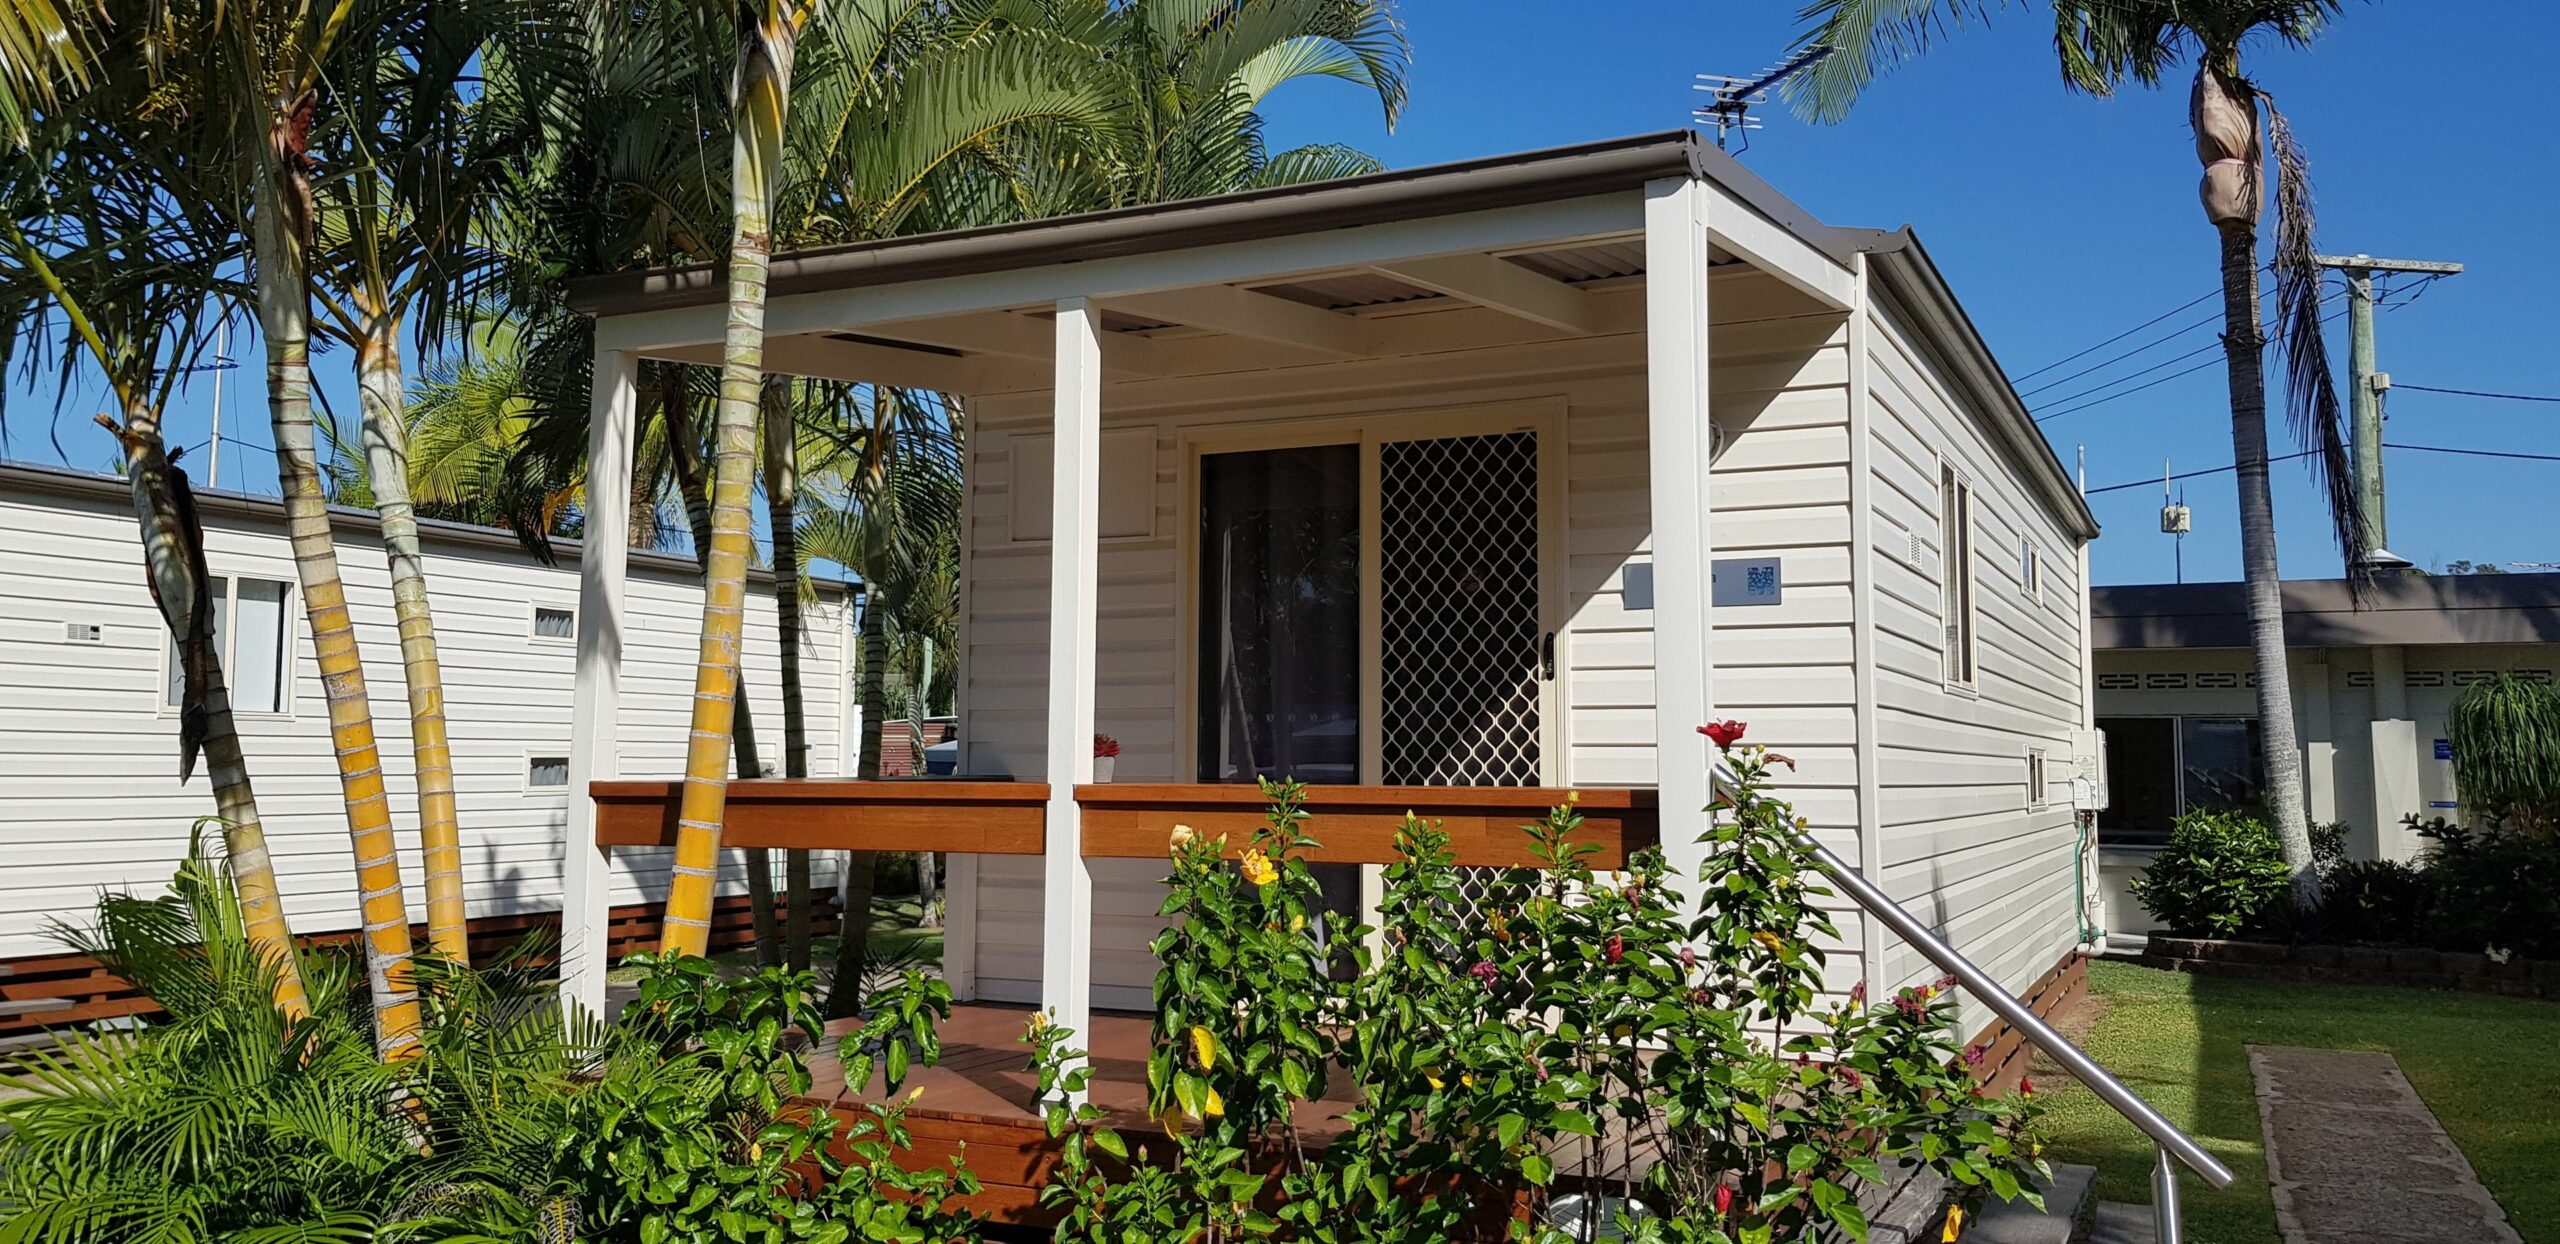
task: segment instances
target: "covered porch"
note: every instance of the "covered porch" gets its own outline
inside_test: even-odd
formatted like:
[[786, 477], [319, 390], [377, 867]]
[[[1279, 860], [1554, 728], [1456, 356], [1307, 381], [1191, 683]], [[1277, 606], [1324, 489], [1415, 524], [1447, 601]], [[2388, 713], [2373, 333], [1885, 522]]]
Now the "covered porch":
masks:
[[[893, 782], [743, 780], [730, 784], [724, 845], [952, 852], [949, 977], [962, 998], [1051, 1009], [1069, 1027], [1101, 1034], [1094, 1011], [1142, 1004], [1143, 897], [1176, 823], [1241, 844], [1262, 816], [1255, 773], [1321, 776], [1308, 799], [1319, 864], [1382, 865], [1406, 812], [1447, 822], [1463, 865], [1530, 864], [1518, 826], [1574, 795], [1604, 868], [1657, 841], [1685, 864], [1704, 823], [1711, 692], [1711, 326], [1755, 347], [1743, 385], [1766, 410], [1840, 334], [1859, 300], [1858, 259], [1842, 239], [1689, 134], [1666, 134], [1295, 188], [777, 257], [766, 318], [765, 366], [780, 373], [939, 390], [968, 400], [972, 426], [962, 594], [961, 777]], [[622, 771], [607, 728], [618, 712], [623, 548], [642, 359], [718, 363], [724, 277], [706, 268], [605, 279], [579, 295], [598, 327], [569, 823], [564, 991], [576, 1002], [602, 1002], [605, 853], [671, 842], [677, 782]], [[1341, 600], [1284, 574], [1236, 588], [1221, 538], [1216, 459], [1340, 445]], [[1400, 447], [1527, 435], [1510, 466], [1453, 452], [1432, 457], [1428, 485], [1395, 491]], [[1432, 574], [1505, 536], [1524, 514], [1535, 534], [1455, 578]], [[1348, 671], [1338, 682], [1274, 669], [1330, 644]], [[1095, 782], [1093, 736], [1107, 729], [1125, 741], [1118, 782]], [[1507, 600], [1498, 625], [1430, 612], [1457, 597]], [[1285, 496], [1302, 458], [1258, 463], [1265, 495]], [[953, 1066], [952, 1114], [977, 1116]], [[1855, 812], [1817, 806], [1825, 823], [1854, 831]], [[1484, 499], [1526, 496], [1517, 514]], [[1311, 621], [1338, 609], [1338, 636]]]

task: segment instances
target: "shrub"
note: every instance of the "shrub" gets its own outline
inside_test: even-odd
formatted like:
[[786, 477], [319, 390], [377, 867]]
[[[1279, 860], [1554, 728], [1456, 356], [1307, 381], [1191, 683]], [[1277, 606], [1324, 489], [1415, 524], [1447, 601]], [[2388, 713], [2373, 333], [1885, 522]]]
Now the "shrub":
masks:
[[2523, 831], [2549, 836], [2560, 807], [2560, 688], [2508, 672], [2495, 672], [2465, 688], [2447, 711], [2447, 733], [2452, 746], [2457, 779], [2465, 804], [2477, 813]]
[[2500, 827], [2469, 828], [2437, 818], [2422, 823], [2412, 815], [2405, 823], [2430, 842], [2420, 862], [2432, 896], [2427, 932], [2437, 949], [2521, 955], [2532, 958], [2560, 958], [2560, 842], [2543, 834]]
[[2324, 896], [2319, 915], [2320, 934], [2327, 939], [2370, 944], [2415, 945], [2430, 940], [2434, 889], [2427, 874], [2407, 863], [2393, 860], [2354, 860], [2338, 864], [2324, 877]]
[[[1728, 750], [1742, 783], [1720, 806], [1703, 875], [1684, 879], [1653, 849], [1606, 877], [1595, 873], [1569, 803], [1527, 829], [1538, 868], [1505, 870], [1466, 914], [1445, 831], [1410, 817], [1399, 830], [1379, 928], [1324, 933], [1311, 917], [1319, 892], [1304, 860], [1303, 787], [1270, 784], [1268, 820], [1233, 862], [1224, 844], [1175, 828], [1160, 958], [1149, 1099], [1165, 1140], [1136, 1142], [1057, 1100], [1090, 1082], [1070, 1034], [1041, 1015], [1030, 1024], [1038, 1083], [1064, 1156], [1043, 1201], [1060, 1213], [1059, 1241], [1287, 1239], [1342, 1244], [1443, 1244], [1507, 1219], [1517, 1190], [1634, 1190], [1655, 1213], [1615, 1223], [1624, 1238], [1672, 1244], [1809, 1239], [1819, 1230], [1865, 1234], [1853, 1184], [1900, 1158], [1940, 1171], [1977, 1196], [2034, 1196], [2025, 1184], [2040, 1172], [2031, 1099], [1978, 1096], [1948, 1031], [1954, 1012], [1943, 981], [1870, 1005], [1863, 984], [1845, 1000], [1820, 995], [1821, 941], [1836, 937], [1822, 911], [1818, 867], [1794, 836], [1803, 823], [1766, 789], [1772, 755]], [[1351, 1081], [1344, 1133], [1311, 1152], [1296, 1123], [1333, 1074]], [[1561, 1229], [1513, 1221], [1513, 1239], [1565, 1244]], [[1691, 919], [1680, 887], [1693, 879], [1702, 898]]]
[[2131, 887], [2135, 899], [2178, 936], [2231, 938], [2252, 930], [2265, 916], [2290, 902], [2291, 874], [2274, 831], [2261, 819], [2239, 810], [2194, 810], [2176, 818], [2167, 843]]

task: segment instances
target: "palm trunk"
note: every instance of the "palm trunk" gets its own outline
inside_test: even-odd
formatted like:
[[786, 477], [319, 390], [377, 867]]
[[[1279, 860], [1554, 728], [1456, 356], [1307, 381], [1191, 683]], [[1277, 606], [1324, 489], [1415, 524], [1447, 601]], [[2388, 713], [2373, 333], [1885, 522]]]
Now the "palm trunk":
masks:
[[[275, 974], [272, 991], [277, 1008], [291, 1020], [309, 1015], [308, 999], [236, 727], [219, 653], [208, 649], [201, 654], [201, 685], [190, 686], [187, 711], [203, 713], [202, 743], [246, 939]], [[191, 504], [182, 503], [175, 466], [166, 459], [159, 432], [159, 413], [144, 399], [125, 403], [126, 423], [116, 432], [126, 455], [149, 576], [157, 599], [170, 602], [190, 628], [210, 619], [208, 612], [192, 607], [197, 596], [212, 587], [198, 564], [201, 539]], [[172, 624], [172, 636], [183, 651], [192, 637]]]
[[366, 307], [357, 345], [362, 434], [388, 564], [412, 725], [430, 946], [449, 960], [467, 964], [470, 958], [454, 778], [438, 650], [415, 512], [408, 486], [408, 448], [397, 313]]
[[366, 959], [379, 1053], [386, 1059], [404, 1059], [417, 1053], [420, 1009], [412, 974], [413, 949], [390, 808], [356, 636], [332, 541], [331, 522], [318, 464], [309, 367], [309, 300], [306, 244], [310, 234], [310, 200], [297, 117], [311, 105], [307, 100], [278, 111], [271, 121], [270, 146], [254, 192], [253, 259], [258, 320], [267, 345], [269, 405], [283, 506], [314, 649], [329, 707], [332, 739], [355, 861]]
[[733, 240], [729, 263], [729, 302], [716, 430], [711, 537], [702, 629], [676, 850], [661, 944], [663, 953], [700, 955], [707, 949], [742, 649], [745, 580], [752, 547], [750, 513], [759, 407], [766, 283], [771, 251], [770, 210], [782, 157], [782, 134], [795, 31], [790, 19], [769, 6], [741, 13], [759, 18], [751, 29], [741, 21], [738, 70], [733, 89]]
[[938, 859], [936, 853], [930, 850], [918, 852], [918, 885], [920, 910], [918, 927], [924, 929], [937, 929], [941, 927], [941, 915], [935, 900], [939, 888]]
[[[847, 854], [843, 909], [837, 959], [827, 1007], [830, 1019], [856, 1014], [861, 1004], [861, 981], [868, 954], [868, 938], [877, 883], [878, 853], [853, 850]], [[859, 659], [863, 662], [859, 698], [862, 720], [857, 776], [864, 780], [878, 780], [881, 775], [881, 726], [886, 714], [884, 671], [888, 659], [885, 602], [879, 598], [877, 584], [866, 579], [859, 629]]]
[[2257, 676], [2257, 696], [2269, 814], [2293, 875], [2296, 904], [2308, 910], [2320, 902], [2320, 882], [2313, 863], [2303, 779], [2290, 692], [2276, 535], [2270, 484], [2262, 355], [2265, 342], [2259, 319], [2259, 285], [2254, 232], [2235, 226], [2222, 229], [2221, 259], [2226, 319], [2225, 337], [2238, 494], [2243, 571], [2250, 637]]
[[2224, 333], [2237, 484], [2245, 595], [2254, 661], [2269, 814], [2293, 877], [2296, 904], [2306, 910], [2319, 904], [2321, 890], [2311, 851], [2307, 808], [2289, 684], [2279, 566], [2269, 474], [2263, 358], [2267, 342], [2261, 320], [2256, 231], [2265, 196], [2257, 91], [2239, 74], [2236, 48], [2208, 49], [2200, 62], [2191, 94], [2190, 113], [2198, 158], [2204, 165], [2200, 199], [2219, 233], [2225, 321]]
[[[710, 512], [693, 443], [683, 375], [674, 364], [665, 364], [661, 407], [671, 463], [687, 515], [697, 566], [709, 573]], [[778, 934], [769, 850], [758, 847], [742, 849], [746, 867], [757, 959], [761, 966], [774, 967], [783, 964], [783, 944]], [[762, 776], [750, 705], [741, 675], [733, 742], [737, 776], [744, 778]]]
[[[789, 378], [767, 375], [762, 392], [764, 471], [771, 542], [784, 733], [784, 777], [797, 779], [809, 777], [800, 650], [802, 623], [799, 565], [796, 544], [796, 437]], [[806, 849], [785, 849], [788, 967], [797, 972], [811, 969], [811, 861]]]

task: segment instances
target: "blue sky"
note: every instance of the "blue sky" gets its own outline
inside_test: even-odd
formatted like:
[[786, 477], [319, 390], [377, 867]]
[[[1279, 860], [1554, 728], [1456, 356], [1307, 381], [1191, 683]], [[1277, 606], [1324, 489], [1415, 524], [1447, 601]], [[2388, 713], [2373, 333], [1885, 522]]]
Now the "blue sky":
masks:
[[[1827, 221], [1850, 225], [1915, 225], [2012, 375], [2042, 367], [2216, 289], [2214, 235], [2197, 206], [2183, 85], [2090, 101], [2058, 86], [2044, 22], [2026, 5], [1956, 35], [1879, 83], [1842, 126], [1812, 128], [1773, 106], [1743, 162]], [[2463, 261], [2472, 268], [2378, 319], [2381, 363], [2401, 383], [2560, 395], [2560, 318], [2551, 297], [2560, 273], [2549, 242], [2560, 222], [2560, 86], [2546, 63], [2560, 40], [2560, 5], [2492, 0], [2357, 2], [2313, 51], [2252, 46], [2248, 66], [2291, 117], [2314, 163], [2323, 250]], [[1414, 52], [1411, 105], [1392, 135], [1362, 92], [1337, 82], [1296, 83], [1269, 101], [1272, 144], [1346, 140], [1399, 167], [1676, 127], [1688, 120], [1696, 72], [1748, 73], [1778, 60], [1795, 27], [1793, 0], [1404, 0]], [[2388, 458], [2392, 548], [2426, 566], [2449, 560], [2560, 562], [2560, 464], [2394, 451]], [[2065, 461], [2085, 442], [2093, 486], [2158, 478], [2164, 456], [2184, 470], [2225, 466], [2232, 458], [2220, 368], [2209, 367], [2046, 424]], [[2401, 392], [2386, 437], [2399, 443], [2538, 452], [2560, 451], [2560, 406]], [[11, 376], [9, 455], [102, 467], [113, 447], [88, 420], [98, 395], [79, 393], [55, 415], [51, 391], [31, 395]], [[2173, 546], [2157, 532], [2157, 486], [2092, 498], [2106, 533], [2093, 552], [2098, 583], [2170, 579]], [[274, 491], [253, 338], [236, 347], [250, 365], [230, 374], [227, 410], [223, 486]], [[2340, 563], [2300, 463], [2276, 465], [2282, 562], [2289, 577], [2336, 575]], [[2224, 473], [2185, 484], [2195, 523], [2184, 552], [2189, 580], [2237, 577], [2232, 480]], [[2050, 411], [2069, 395], [2212, 343], [2204, 328], [2028, 400]], [[171, 414], [171, 442], [200, 445], [209, 427], [210, 383], [197, 383]], [[2205, 317], [2211, 302], [2021, 386], [2026, 389]], [[317, 357], [324, 392], [352, 414], [346, 351]], [[2210, 351], [2132, 381], [2153, 380], [2210, 358]]]
[[[2215, 235], [2198, 208], [2184, 84], [2097, 101], [2064, 92], [2054, 70], [2048, 23], [2029, 5], [1954, 36], [1879, 82], [1844, 125], [1811, 128], [1775, 106], [1742, 161], [1829, 223], [1916, 227], [2003, 364], [2015, 375], [2039, 368], [2217, 289]], [[2325, 251], [2464, 261], [2471, 268], [2376, 322], [2380, 365], [2401, 383], [2560, 395], [2560, 318], [2552, 297], [2560, 272], [2547, 240], [2560, 223], [2560, 86], [2547, 55], [2560, 41], [2560, 5], [2489, 0], [2352, 3], [2314, 50], [2251, 46], [2246, 64], [2291, 119], [2311, 158]], [[1402, 9], [1415, 50], [1411, 106], [1389, 136], [1372, 105], [1333, 83], [1296, 84], [1271, 102], [1274, 145], [1340, 137], [1399, 167], [1677, 126], [1695, 105], [1694, 73], [1749, 74], [1778, 60], [1795, 29], [1795, 0], [1408, 0]], [[2419, 562], [2560, 560], [2560, 465], [2397, 451], [2387, 455], [2392, 549]], [[2217, 365], [2046, 424], [2065, 461], [2085, 442], [2093, 487], [2160, 476], [2164, 456], [2183, 470], [2227, 465], [2232, 458], [2223, 374]], [[2560, 453], [2560, 407], [2402, 392], [2391, 403], [2388, 442]], [[2092, 498], [2107, 533], [2094, 548], [2096, 582], [2168, 581], [2172, 541], [2157, 533], [2158, 485]], [[2300, 463], [2278, 463], [2279, 542], [2287, 577], [2338, 574], [2340, 561]], [[2184, 552], [2189, 580], [2238, 577], [2234, 489], [2228, 473], [2186, 482], [2195, 525]], [[2036, 406], [2215, 342], [2200, 328], [2116, 366], [2030, 397]], [[2024, 390], [2206, 317], [2213, 302], [2019, 386]], [[2132, 381], [2138, 385], [2216, 356], [2211, 351]], [[2343, 318], [2331, 346], [2344, 368]]]

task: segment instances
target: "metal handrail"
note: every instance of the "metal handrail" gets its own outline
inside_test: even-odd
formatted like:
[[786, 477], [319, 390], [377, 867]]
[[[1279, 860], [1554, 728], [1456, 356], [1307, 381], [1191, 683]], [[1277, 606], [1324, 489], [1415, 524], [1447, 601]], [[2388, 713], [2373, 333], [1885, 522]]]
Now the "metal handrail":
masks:
[[2154, 1141], [2159, 1156], [2152, 1179], [2157, 1237], [2161, 1244], [2179, 1244], [2181, 1237], [2176, 1171], [2169, 1161], [2173, 1157], [2218, 1189], [2228, 1186], [2235, 1178], [2232, 1171], [1989, 976], [1809, 834], [1798, 831], [1797, 839], [1865, 910], [1918, 949], [2114, 1109]]

